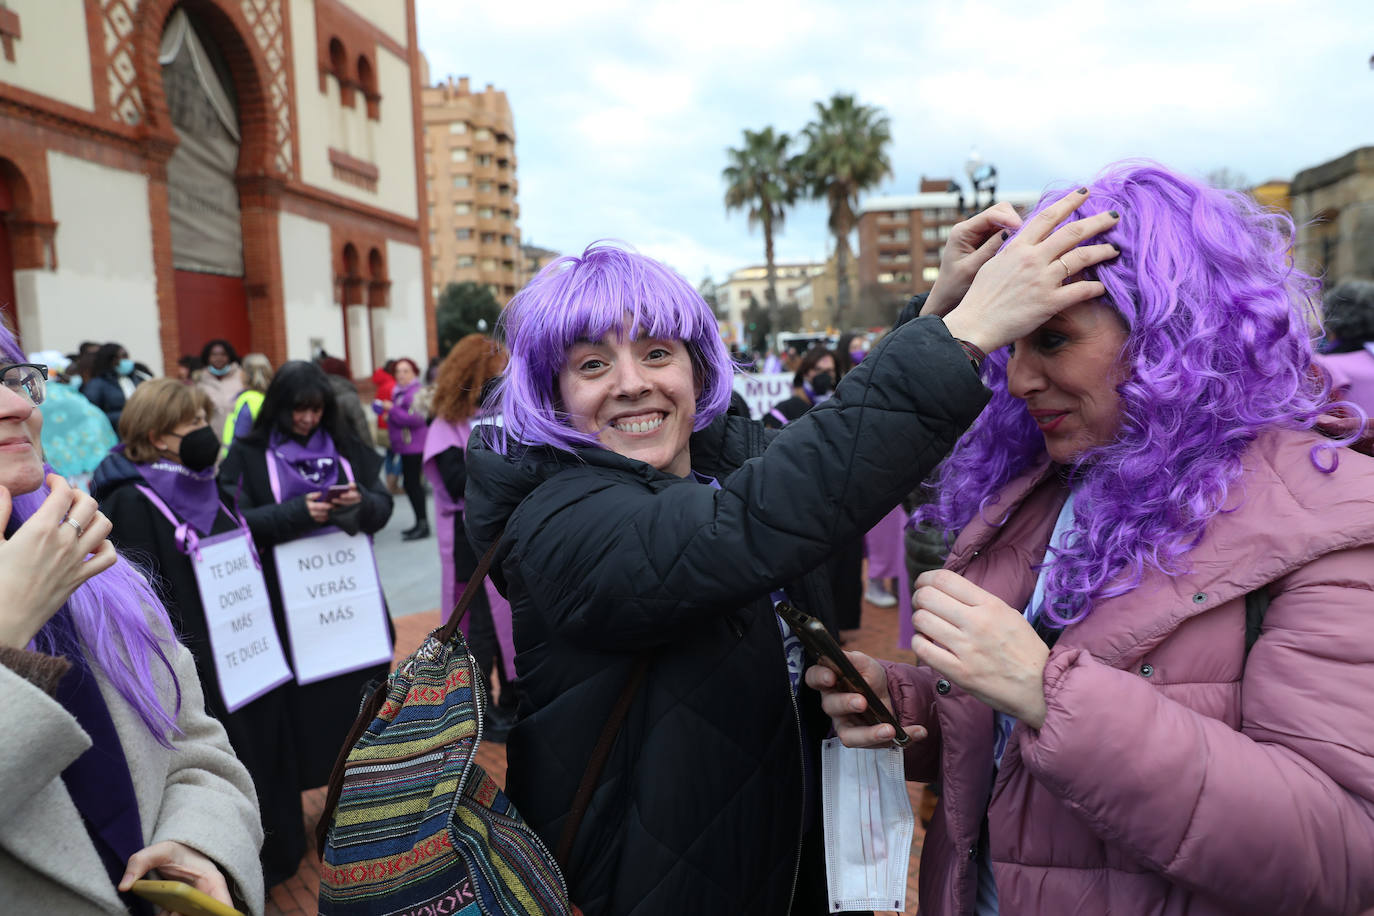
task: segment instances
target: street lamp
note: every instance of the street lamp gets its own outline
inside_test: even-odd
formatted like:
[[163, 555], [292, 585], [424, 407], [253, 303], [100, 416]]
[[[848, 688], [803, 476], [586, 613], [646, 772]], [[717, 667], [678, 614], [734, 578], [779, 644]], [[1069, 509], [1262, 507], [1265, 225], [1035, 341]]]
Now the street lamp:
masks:
[[[965, 165], [965, 171], [969, 181], [972, 197], [969, 211], [974, 212], [994, 204], [996, 200], [997, 169], [994, 165], [985, 161], [974, 147], [970, 153]], [[979, 200], [980, 192], [985, 189], [988, 193], [987, 202], [980, 204]]]

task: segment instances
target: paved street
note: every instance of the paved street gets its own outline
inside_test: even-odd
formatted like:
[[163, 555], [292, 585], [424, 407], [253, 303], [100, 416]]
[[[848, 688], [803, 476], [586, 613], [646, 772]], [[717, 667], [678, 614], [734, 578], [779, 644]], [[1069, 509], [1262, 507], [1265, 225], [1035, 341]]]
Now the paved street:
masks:
[[[428, 632], [438, 625], [438, 556], [434, 538], [405, 544], [399, 534], [414, 521], [408, 503], [399, 496], [397, 508], [387, 528], [375, 538], [377, 559], [397, 630], [396, 659], [401, 659], [416, 648]], [[297, 875], [272, 890], [266, 910], [267, 916], [316, 916], [319, 881], [319, 863], [312, 836], [323, 805], [324, 789], [306, 792], [304, 802], [310, 844]], [[895, 609], [879, 609], [864, 603], [863, 628], [852, 635], [847, 647], [891, 659], [914, 661], [913, 653], [896, 649], [897, 618]], [[506, 763], [504, 745], [483, 743], [476, 759], [503, 785]], [[924, 835], [918, 821], [908, 882], [907, 912], [915, 912], [917, 867]], [[919, 803], [920, 787], [911, 785], [913, 809]]]

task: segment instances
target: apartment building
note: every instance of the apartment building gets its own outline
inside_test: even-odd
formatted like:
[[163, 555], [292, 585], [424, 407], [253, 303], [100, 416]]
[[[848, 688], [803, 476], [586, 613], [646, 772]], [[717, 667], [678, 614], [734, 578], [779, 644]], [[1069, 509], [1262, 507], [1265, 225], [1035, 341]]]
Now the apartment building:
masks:
[[450, 78], [422, 89], [425, 171], [429, 219], [430, 281], [435, 298], [448, 283], [473, 282], [486, 286], [503, 306], [523, 284], [524, 266], [518, 224], [515, 136], [512, 111], [506, 94], [489, 84], [480, 92], [472, 92], [468, 77]]

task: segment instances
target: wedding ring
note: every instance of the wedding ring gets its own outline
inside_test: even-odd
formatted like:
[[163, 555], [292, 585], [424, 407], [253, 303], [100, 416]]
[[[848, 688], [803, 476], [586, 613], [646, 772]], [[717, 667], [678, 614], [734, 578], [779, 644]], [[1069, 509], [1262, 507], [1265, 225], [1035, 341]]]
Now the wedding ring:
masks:
[[1065, 270], [1065, 279], [1072, 275], [1072, 272], [1065, 262], [1063, 260], [1062, 256], [1056, 259]]
[[75, 529], [79, 539], [84, 533], [84, 527], [69, 517], [68, 518], [64, 518], [61, 524], [65, 524], [69, 525]]

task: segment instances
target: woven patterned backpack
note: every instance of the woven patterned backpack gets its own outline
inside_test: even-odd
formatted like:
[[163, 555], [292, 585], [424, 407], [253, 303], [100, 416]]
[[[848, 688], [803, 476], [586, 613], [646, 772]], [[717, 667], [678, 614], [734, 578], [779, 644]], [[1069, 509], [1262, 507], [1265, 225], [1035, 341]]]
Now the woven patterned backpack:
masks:
[[560, 866], [496, 783], [473, 759], [481, 738], [487, 686], [457, 625], [490, 566], [495, 546], [483, 560], [446, 625], [433, 631], [415, 653], [405, 659], [365, 705], [335, 766], [317, 834], [323, 860], [319, 909], [320, 916], [361, 916], [443, 914], [447, 916], [573, 916]]

